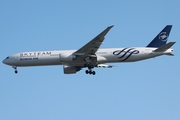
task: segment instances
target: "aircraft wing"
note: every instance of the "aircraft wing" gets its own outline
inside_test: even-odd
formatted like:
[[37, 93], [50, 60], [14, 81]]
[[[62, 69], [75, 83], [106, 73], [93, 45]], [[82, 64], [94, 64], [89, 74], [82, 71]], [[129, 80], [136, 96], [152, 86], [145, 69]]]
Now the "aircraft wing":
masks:
[[93, 39], [81, 48], [72, 54], [77, 55], [82, 55], [91, 54], [91, 55], [95, 54], [104, 40], [105, 38], [104, 39], [105, 36], [108, 32], [113, 26], [110, 26], [108, 27]]

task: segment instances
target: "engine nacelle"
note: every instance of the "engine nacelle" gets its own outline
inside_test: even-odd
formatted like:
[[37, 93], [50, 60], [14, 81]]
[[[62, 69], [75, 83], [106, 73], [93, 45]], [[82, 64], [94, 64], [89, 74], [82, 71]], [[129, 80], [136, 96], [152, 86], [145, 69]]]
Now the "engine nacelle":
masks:
[[60, 55], [60, 61], [63, 62], [71, 62], [72, 61], [77, 57], [71, 54], [73, 53], [69, 53], [65, 52], [66, 53], [60, 53], [59, 57]]
[[72, 66], [67, 66], [65, 65], [63, 66], [64, 70], [64, 74], [74, 74], [78, 71], [82, 69], [80, 67]]

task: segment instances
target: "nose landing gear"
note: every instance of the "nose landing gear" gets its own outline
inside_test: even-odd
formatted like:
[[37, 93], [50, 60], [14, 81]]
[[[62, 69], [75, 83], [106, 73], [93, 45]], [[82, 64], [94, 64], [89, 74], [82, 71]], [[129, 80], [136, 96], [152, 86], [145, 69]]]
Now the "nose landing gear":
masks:
[[15, 71], [14, 71], [17, 75], [18, 72], [17, 70], [17, 66], [13, 66], [13, 67]]

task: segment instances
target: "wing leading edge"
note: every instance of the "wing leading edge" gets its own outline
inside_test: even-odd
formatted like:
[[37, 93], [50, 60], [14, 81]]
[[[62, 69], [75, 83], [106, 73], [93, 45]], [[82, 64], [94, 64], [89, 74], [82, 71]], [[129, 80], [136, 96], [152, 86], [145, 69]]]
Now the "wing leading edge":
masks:
[[91, 55], [95, 54], [104, 40], [105, 38], [105, 36], [113, 26], [113, 25], [108, 27], [93, 39], [81, 48], [72, 54], [77, 55], [82, 55], [91, 54]]

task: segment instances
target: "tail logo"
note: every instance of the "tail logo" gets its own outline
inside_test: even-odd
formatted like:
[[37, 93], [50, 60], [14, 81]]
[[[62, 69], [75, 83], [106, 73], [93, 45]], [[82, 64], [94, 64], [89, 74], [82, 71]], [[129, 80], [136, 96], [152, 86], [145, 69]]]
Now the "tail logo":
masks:
[[166, 40], [167, 42], [168, 34], [167, 36], [166, 32], [162, 32], [159, 34], [159, 38], [160, 40], [165, 42]]
[[136, 54], [140, 53], [139, 52], [138, 50], [135, 50], [135, 48], [125, 48], [121, 50], [117, 50], [113, 52], [113, 55], [118, 56], [119, 59], [122, 59], [119, 61], [124, 61], [128, 59], [131, 55]]

